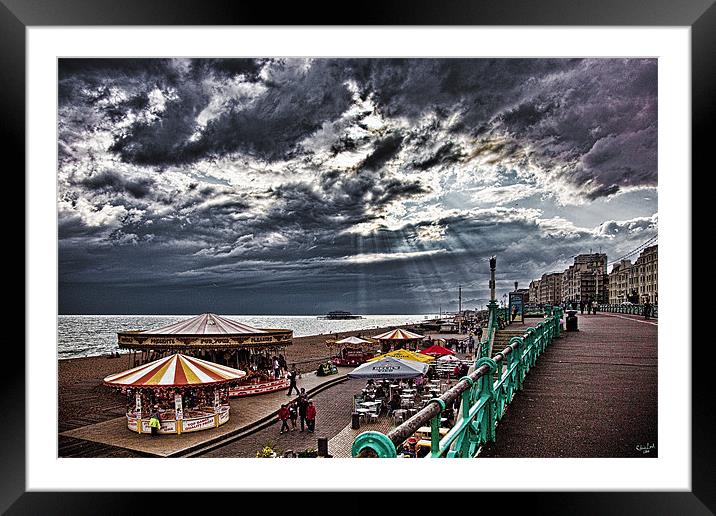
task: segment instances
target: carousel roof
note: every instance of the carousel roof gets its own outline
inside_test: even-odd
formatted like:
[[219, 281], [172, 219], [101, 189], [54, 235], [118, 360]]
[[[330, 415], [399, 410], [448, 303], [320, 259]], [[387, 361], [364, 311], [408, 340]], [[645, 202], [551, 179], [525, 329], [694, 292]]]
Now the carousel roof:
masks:
[[175, 354], [126, 371], [108, 376], [102, 380], [105, 384], [118, 387], [185, 387], [202, 386], [230, 382], [243, 378], [247, 373], [243, 371], [181, 354]]
[[373, 339], [382, 340], [408, 340], [423, 339], [425, 336], [403, 329], [395, 329], [372, 337]]
[[431, 362], [436, 359], [428, 355], [423, 355], [419, 353], [408, 350], [402, 349], [398, 349], [370, 359], [369, 358], [368, 362], [375, 361], [382, 359], [386, 357], [391, 357], [406, 360], [421, 362]]
[[140, 331], [139, 334], [186, 335], [205, 335], [228, 334], [246, 334], [267, 333], [267, 332], [212, 313], [206, 313], [165, 326], [157, 329]]
[[448, 348], [438, 345], [433, 345], [419, 352], [425, 354], [441, 356], [449, 355], [453, 355], [455, 353]]
[[334, 342], [336, 343], [334, 344], [368, 344], [373, 343], [370, 341], [359, 337], [351, 336]]

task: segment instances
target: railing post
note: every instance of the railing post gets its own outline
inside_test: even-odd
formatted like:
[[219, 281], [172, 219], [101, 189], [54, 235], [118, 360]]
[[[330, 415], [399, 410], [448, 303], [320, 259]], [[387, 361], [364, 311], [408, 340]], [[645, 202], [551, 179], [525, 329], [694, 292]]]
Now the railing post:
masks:
[[493, 379], [493, 375], [497, 368], [497, 363], [492, 358], [484, 357], [478, 360], [476, 366], [478, 368], [487, 365], [490, 369], [488, 373], [479, 378], [479, 396], [480, 400], [485, 400], [484, 408], [480, 422], [480, 438], [481, 442], [495, 441], [495, 429], [497, 418], [496, 404]]
[[441, 399], [437, 398], [434, 398], [430, 401], [435, 401], [440, 407], [440, 412], [435, 416], [431, 420], [431, 457], [438, 457], [440, 453], [439, 447], [440, 439], [440, 435], [439, 431], [441, 420], [442, 414], [446, 408], [445, 402]]

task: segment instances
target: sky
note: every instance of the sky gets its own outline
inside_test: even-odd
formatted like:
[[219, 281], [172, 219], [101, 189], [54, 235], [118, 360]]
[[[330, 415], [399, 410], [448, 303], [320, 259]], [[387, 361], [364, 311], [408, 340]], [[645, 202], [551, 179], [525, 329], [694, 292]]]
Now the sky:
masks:
[[65, 314], [321, 314], [335, 309], [370, 314], [430, 314], [458, 308], [458, 286], [462, 286], [462, 307], [483, 309], [489, 298], [489, 256], [497, 256], [497, 297], [548, 272], [562, 272], [579, 253], [604, 252], [611, 263], [657, 234], [657, 59], [294, 59], [60, 59], [58, 66], [58, 206], [59, 312]]

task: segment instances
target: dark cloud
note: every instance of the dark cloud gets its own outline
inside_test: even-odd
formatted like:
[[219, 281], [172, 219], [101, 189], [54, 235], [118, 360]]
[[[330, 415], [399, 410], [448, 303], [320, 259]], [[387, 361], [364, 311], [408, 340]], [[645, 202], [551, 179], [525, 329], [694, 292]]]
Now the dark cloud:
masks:
[[568, 263], [573, 255], [599, 245], [617, 256], [656, 232], [656, 221], [645, 217], [624, 221], [608, 221], [595, 229], [581, 228], [559, 218], [546, 220], [536, 209], [518, 209], [512, 204], [532, 196], [532, 208], [555, 200], [581, 202], [614, 196], [626, 188], [657, 185], [657, 60], [647, 59], [63, 59], [59, 60], [58, 113], [60, 280], [72, 294], [61, 295], [62, 306], [89, 307], [80, 296], [96, 300], [110, 292], [142, 293], [158, 303], [168, 295], [214, 299], [224, 307], [243, 295], [258, 300], [257, 292], [272, 292], [260, 302], [290, 312], [323, 308], [315, 299], [347, 299], [356, 306], [388, 311], [412, 296], [435, 304], [445, 300], [445, 286], [462, 282], [467, 296], [482, 299], [486, 259], [499, 253], [503, 273], [523, 282]]

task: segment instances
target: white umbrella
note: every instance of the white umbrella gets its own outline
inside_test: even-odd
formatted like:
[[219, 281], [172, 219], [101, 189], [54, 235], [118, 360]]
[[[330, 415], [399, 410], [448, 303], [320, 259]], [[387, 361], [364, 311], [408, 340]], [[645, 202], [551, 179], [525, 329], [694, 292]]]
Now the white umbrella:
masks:
[[453, 355], [446, 355], [438, 358], [438, 362], [451, 362], [455, 361], [459, 362], [461, 360], [460, 359]]
[[369, 344], [372, 342], [358, 337], [352, 336], [336, 341], [335, 340], [335, 344]]
[[359, 366], [347, 375], [351, 378], [395, 379], [412, 378], [419, 376], [427, 372], [429, 367], [427, 363], [405, 360], [392, 357], [387, 357], [371, 362], [367, 362]]

